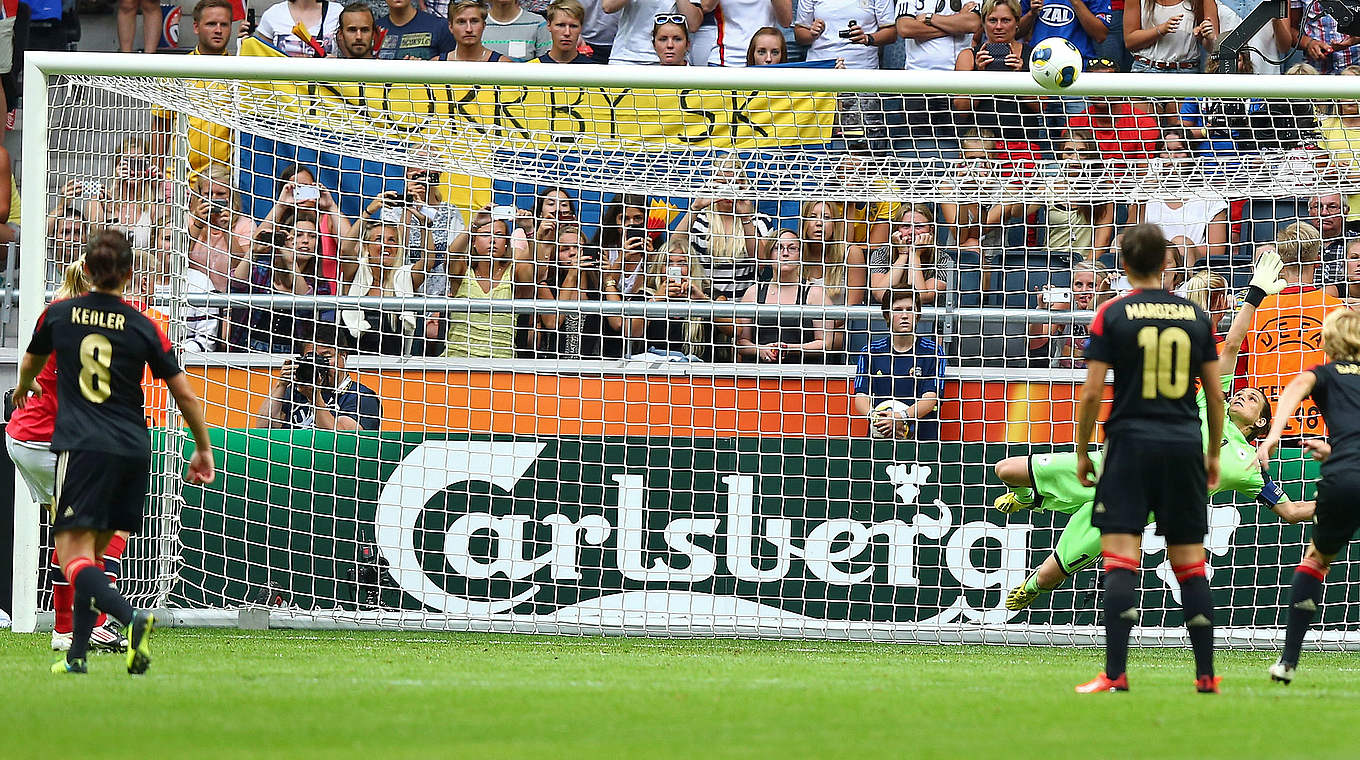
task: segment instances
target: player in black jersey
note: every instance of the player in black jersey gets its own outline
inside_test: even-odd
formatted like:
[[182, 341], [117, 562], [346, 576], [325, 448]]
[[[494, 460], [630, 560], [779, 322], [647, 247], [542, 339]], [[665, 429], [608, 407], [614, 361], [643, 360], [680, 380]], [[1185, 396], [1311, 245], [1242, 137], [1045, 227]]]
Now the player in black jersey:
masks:
[[132, 274], [133, 254], [125, 236], [107, 231], [90, 242], [84, 257], [86, 273], [93, 287], [88, 294], [55, 302], [43, 312], [22, 362], [14, 399], [20, 407], [42, 392], [34, 379], [55, 352], [59, 406], [50, 448], [58, 454], [53, 532], [58, 559], [75, 591], [72, 643], [65, 659], [53, 665], [53, 673], [84, 673], [90, 635], [99, 610], [123, 623], [128, 639], [127, 670], [134, 674], [144, 673], [150, 663], [149, 640], [155, 617], [146, 611], [136, 611], [108, 581], [95, 562], [115, 531], [139, 532], [149, 476], [150, 448], [143, 407], [142, 377], [145, 366], [166, 383], [194, 437], [195, 451], [189, 463], [189, 482], [210, 483], [214, 478], [214, 465], [201, 404], [178, 365], [169, 340], [155, 323], [120, 298]]
[[1301, 373], [1286, 386], [1279, 399], [1279, 415], [1257, 451], [1258, 460], [1269, 464], [1272, 451], [1278, 446], [1285, 425], [1305, 398], [1311, 397], [1324, 417], [1330, 441], [1305, 441], [1305, 445], [1322, 464], [1316, 499], [1315, 525], [1311, 542], [1293, 576], [1284, 650], [1268, 671], [1273, 681], [1289, 683], [1294, 677], [1304, 636], [1316, 614], [1322, 597], [1322, 584], [1332, 562], [1360, 528], [1360, 398], [1360, 313], [1347, 309], [1335, 309], [1323, 321], [1322, 346], [1330, 362]]
[[[1106, 671], [1076, 689], [1080, 693], [1128, 690], [1126, 666], [1129, 635], [1138, 617], [1138, 578], [1141, 538], [1150, 513], [1155, 514], [1157, 534], [1166, 537], [1168, 557], [1181, 587], [1184, 616], [1194, 651], [1199, 692], [1217, 692], [1219, 680], [1213, 673], [1212, 601], [1205, 572], [1203, 540], [1207, 532], [1207, 493], [1218, 481], [1219, 446], [1204, 450], [1203, 441], [1221, 441], [1224, 410], [1213, 330], [1207, 315], [1197, 305], [1160, 288], [1167, 243], [1159, 227], [1143, 223], [1125, 233], [1120, 247], [1124, 268], [1134, 291], [1101, 307], [1093, 317], [1086, 354], [1088, 373], [1080, 398], [1076, 449], [1079, 479], [1096, 487], [1092, 524], [1100, 529], [1104, 572], [1104, 610], [1106, 634]], [[1106, 447], [1098, 482], [1088, 452], [1105, 387], [1106, 373], [1114, 372], [1114, 403], [1105, 425]], [[1201, 380], [1206, 398], [1208, 436], [1201, 435], [1195, 381]]]

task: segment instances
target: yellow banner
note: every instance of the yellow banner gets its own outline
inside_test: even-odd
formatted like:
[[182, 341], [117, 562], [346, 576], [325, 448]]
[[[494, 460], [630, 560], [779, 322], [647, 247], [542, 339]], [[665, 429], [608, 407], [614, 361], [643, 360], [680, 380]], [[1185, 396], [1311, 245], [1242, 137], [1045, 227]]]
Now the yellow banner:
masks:
[[[241, 106], [254, 115], [286, 117], [339, 132], [357, 132], [447, 147], [450, 142], [471, 147], [493, 139], [497, 148], [546, 151], [617, 149], [621, 143], [647, 143], [652, 148], [745, 149], [829, 142], [836, 112], [836, 95], [828, 93], [677, 91], [559, 87], [257, 82], [247, 84]], [[242, 42], [241, 54], [278, 56], [278, 52], [258, 39], [248, 38]]]

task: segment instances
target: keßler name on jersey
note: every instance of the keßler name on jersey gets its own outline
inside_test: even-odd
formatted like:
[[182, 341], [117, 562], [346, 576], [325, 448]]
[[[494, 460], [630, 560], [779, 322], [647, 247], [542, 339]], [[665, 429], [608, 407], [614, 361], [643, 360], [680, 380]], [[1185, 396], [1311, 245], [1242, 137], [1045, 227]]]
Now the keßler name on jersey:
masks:
[[125, 330], [126, 318], [124, 314], [110, 312], [84, 307], [76, 307], [72, 309], [70, 318], [73, 324], [120, 331]]
[[1125, 303], [1125, 317], [1130, 320], [1149, 319], [1187, 321], [1195, 321], [1197, 317], [1194, 306], [1187, 304], [1152, 302]]

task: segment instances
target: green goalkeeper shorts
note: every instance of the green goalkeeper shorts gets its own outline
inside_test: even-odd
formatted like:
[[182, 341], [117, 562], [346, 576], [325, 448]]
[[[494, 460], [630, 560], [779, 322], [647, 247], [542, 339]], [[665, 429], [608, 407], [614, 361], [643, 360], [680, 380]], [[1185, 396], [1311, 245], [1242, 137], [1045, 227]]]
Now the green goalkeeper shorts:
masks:
[[[1030, 475], [1037, 494], [1035, 509], [1053, 511], [1071, 514], [1094, 501], [1095, 488], [1082, 485], [1077, 476], [1077, 458], [1074, 452], [1032, 455], [1029, 460]], [[1102, 462], [1102, 452], [1094, 451], [1089, 455], [1098, 472]]]

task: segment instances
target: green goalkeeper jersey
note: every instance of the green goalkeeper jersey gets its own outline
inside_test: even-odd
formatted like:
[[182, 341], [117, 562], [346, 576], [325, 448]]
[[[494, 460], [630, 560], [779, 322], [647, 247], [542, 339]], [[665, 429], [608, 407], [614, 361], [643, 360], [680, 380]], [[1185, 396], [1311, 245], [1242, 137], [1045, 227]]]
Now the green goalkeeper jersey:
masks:
[[[1235, 491], [1253, 499], [1259, 495], [1265, 482], [1255, 457], [1256, 449], [1227, 417], [1226, 405], [1223, 424], [1223, 437], [1220, 447], [1220, 478], [1218, 487], [1210, 495], [1230, 491]], [[1208, 422], [1207, 397], [1201, 387], [1196, 397], [1201, 425], [1202, 438], [1208, 446]], [[1224, 376], [1221, 381], [1225, 395], [1229, 392], [1234, 377]]]

